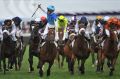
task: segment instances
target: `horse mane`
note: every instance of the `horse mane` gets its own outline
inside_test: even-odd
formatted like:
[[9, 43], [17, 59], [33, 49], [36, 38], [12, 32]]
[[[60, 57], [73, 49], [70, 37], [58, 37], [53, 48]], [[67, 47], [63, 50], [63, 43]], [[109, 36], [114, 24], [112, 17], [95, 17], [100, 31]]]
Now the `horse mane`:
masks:
[[54, 50], [55, 46], [54, 42], [48, 41], [46, 41], [45, 46], [45, 50], [44, 48], [45, 52], [45, 53], [49, 54], [53, 54], [53, 53], [55, 49]]

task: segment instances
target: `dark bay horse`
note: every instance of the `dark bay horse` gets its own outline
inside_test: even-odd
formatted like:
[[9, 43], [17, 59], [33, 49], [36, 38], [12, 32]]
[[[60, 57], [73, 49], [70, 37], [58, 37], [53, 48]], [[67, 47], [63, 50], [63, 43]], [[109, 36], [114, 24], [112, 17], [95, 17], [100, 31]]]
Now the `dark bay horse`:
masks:
[[39, 74], [42, 78], [43, 74], [43, 72], [42, 68], [45, 63], [47, 62], [49, 64], [47, 72], [47, 76], [51, 76], [50, 75], [51, 68], [53, 64], [57, 54], [57, 49], [56, 45], [54, 41], [55, 37], [55, 29], [53, 28], [49, 28], [47, 36], [44, 43], [43, 44], [40, 50], [40, 55], [39, 53], [40, 57], [39, 61], [39, 65], [40, 71], [39, 69]]
[[108, 66], [110, 69], [109, 75], [112, 76], [113, 74], [114, 69], [115, 71], [115, 66], [118, 55], [119, 52], [117, 48], [118, 44], [118, 38], [116, 32], [116, 30], [110, 27], [109, 32], [110, 32], [110, 36], [105, 39], [103, 43], [103, 47], [102, 47], [100, 51], [99, 49], [99, 59], [97, 67], [98, 72], [99, 71], [103, 71], [103, 67], [105, 58], [107, 58], [109, 62], [109, 65]]
[[[57, 41], [58, 47], [57, 46], [58, 50], [58, 58], [59, 68], [62, 67], [63, 67], [63, 65], [65, 57], [64, 52], [65, 40], [63, 40], [64, 33], [64, 29], [63, 28], [59, 28], [58, 30], [58, 34], [59, 40]], [[62, 60], [60, 64], [60, 54], [62, 56]]]
[[23, 57], [26, 49], [26, 45], [22, 43], [22, 41], [20, 37], [17, 37], [17, 47], [16, 45], [17, 58], [18, 69], [20, 70], [21, 68]]
[[34, 71], [34, 69], [32, 65], [33, 65], [33, 56], [38, 57], [39, 60], [39, 55], [40, 51], [39, 53], [40, 49], [40, 45], [42, 40], [41, 36], [38, 31], [39, 31], [39, 27], [35, 26], [34, 27], [31, 34], [30, 38], [29, 47], [29, 56], [28, 60], [29, 62], [30, 68], [29, 72]]
[[[92, 34], [91, 37], [90, 45], [91, 49], [92, 62], [92, 66], [93, 68], [96, 64], [97, 66], [98, 56], [98, 52], [101, 46], [102, 45], [97, 45], [97, 43], [100, 39], [100, 36], [97, 34]], [[95, 54], [96, 54], [96, 55], [95, 56]], [[96, 56], [97, 56], [97, 57], [96, 58]]]
[[4, 74], [6, 73], [6, 58], [11, 59], [11, 62], [12, 64], [15, 63], [15, 68], [17, 71], [17, 66], [16, 53], [15, 44], [12, 39], [13, 38], [9, 35], [9, 31], [5, 30], [3, 32], [3, 39], [1, 47], [1, 60], [3, 60], [3, 64]]
[[[81, 31], [79, 33], [76, 39], [75, 40], [73, 48], [74, 55], [75, 55], [78, 61], [81, 60], [81, 65], [79, 66], [79, 70], [81, 73], [82, 74], [86, 73], [85, 72], [85, 68], [84, 65], [86, 60], [89, 56], [90, 55], [90, 51], [88, 42], [85, 37], [85, 32], [84, 28], [80, 28]], [[83, 29], [83, 30], [82, 31], [82, 29]]]

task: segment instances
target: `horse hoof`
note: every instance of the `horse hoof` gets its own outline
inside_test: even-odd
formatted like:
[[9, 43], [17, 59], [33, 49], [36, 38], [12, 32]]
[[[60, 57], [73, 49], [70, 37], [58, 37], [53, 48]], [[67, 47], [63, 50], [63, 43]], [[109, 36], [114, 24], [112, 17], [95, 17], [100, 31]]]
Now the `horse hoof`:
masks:
[[109, 76], [113, 76], [113, 72], [111, 72], [110, 71]]
[[42, 77], [43, 77], [43, 73], [41, 72], [39, 72], [39, 76]]
[[81, 71], [81, 74], [84, 75], [86, 73], [83, 71]]
[[71, 73], [69, 74], [74, 75], [74, 72], [72, 71], [69, 72]]
[[29, 72], [30, 74], [33, 70], [34, 72], [34, 68], [30, 69], [29, 67]]

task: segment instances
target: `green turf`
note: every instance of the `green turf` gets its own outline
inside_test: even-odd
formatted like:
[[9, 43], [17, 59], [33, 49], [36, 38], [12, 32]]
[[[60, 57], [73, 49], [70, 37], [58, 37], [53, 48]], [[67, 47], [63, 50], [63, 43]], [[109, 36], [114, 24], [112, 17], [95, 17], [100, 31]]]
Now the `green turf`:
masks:
[[7, 72], [5, 76], [2, 71], [1, 73], [0, 71], [0, 79], [120, 79], [120, 57], [117, 61], [116, 65], [116, 69], [113, 76], [111, 77], [108, 76], [109, 70], [106, 65], [105, 63], [104, 68], [104, 72], [102, 73], [96, 73], [95, 70], [96, 69], [91, 66], [91, 57], [88, 58], [90, 59], [87, 59], [85, 66], [85, 75], [81, 75], [78, 71], [77, 64], [76, 62], [75, 69], [75, 73], [74, 75], [70, 75], [69, 71], [68, 73], [67, 63], [64, 62], [64, 67], [60, 69], [58, 68], [58, 64], [56, 60], [54, 64], [52, 67], [51, 71], [51, 75], [50, 77], [46, 77], [46, 71], [48, 66], [46, 63], [44, 68], [45, 70], [43, 78], [40, 78], [38, 72], [37, 68], [36, 68], [38, 60], [36, 59], [38, 58], [34, 58], [34, 65], [35, 71], [32, 73], [28, 73], [29, 64], [28, 63], [28, 48], [27, 46], [27, 50], [26, 50], [22, 64], [22, 67], [20, 71], [18, 71], [12, 70]]

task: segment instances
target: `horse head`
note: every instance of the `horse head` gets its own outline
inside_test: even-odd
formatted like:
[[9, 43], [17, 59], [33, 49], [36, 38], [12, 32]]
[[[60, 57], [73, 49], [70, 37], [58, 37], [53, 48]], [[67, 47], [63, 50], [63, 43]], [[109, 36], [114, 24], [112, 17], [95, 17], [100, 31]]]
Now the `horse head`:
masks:
[[3, 41], [9, 41], [11, 39], [9, 31], [5, 30], [3, 32]]
[[110, 30], [109, 28], [110, 35], [110, 39], [114, 41], [117, 41], [118, 39], [117, 35], [118, 36], [116, 29], [116, 26], [112, 25], [110, 25]]
[[39, 33], [39, 27], [35, 26], [34, 27], [32, 31], [32, 35], [31, 33], [32, 40], [34, 40], [36, 42], [40, 42], [40, 39], [42, 39], [40, 34]]
[[59, 39], [58, 42], [58, 46], [64, 46], [65, 41], [63, 39], [64, 33], [64, 29], [63, 28], [59, 28], [58, 31], [58, 35]]
[[55, 39], [55, 28], [48, 28], [48, 33], [46, 39], [48, 41], [54, 41]]

